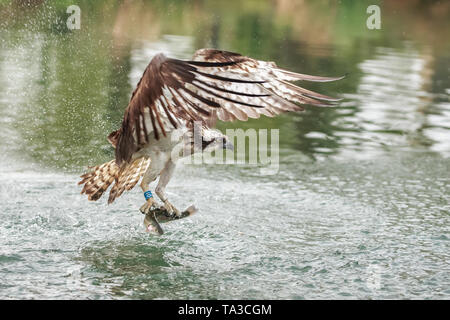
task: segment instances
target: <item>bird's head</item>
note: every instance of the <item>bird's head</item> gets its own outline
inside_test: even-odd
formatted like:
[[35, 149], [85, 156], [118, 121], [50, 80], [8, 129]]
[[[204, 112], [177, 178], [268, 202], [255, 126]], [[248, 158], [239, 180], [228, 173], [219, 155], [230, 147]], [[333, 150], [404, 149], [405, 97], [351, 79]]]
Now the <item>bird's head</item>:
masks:
[[229, 138], [218, 130], [212, 129], [203, 129], [202, 132], [202, 152], [211, 152], [217, 150], [223, 149], [234, 150], [233, 143], [229, 141]]

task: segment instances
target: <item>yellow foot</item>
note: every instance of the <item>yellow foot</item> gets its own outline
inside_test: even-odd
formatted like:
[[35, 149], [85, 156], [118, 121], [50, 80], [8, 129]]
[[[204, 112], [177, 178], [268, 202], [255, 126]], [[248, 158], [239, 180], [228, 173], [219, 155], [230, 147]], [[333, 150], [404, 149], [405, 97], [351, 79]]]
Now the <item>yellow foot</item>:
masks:
[[148, 214], [151, 210], [156, 208], [156, 202], [154, 198], [152, 197], [151, 199], [150, 197], [140, 209], [141, 213], [146, 214]]
[[181, 212], [175, 207], [167, 200], [165, 201], [164, 202], [164, 207], [168, 212], [168, 213], [172, 215], [174, 214], [178, 217], [182, 216], [181, 215]]

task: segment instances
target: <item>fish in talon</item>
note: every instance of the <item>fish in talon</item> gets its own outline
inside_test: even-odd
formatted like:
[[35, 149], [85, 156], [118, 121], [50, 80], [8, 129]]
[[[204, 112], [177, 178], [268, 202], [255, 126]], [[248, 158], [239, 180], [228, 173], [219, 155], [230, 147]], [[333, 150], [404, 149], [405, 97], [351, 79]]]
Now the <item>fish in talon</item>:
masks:
[[185, 218], [191, 216], [197, 212], [197, 208], [193, 205], [192, 205], [186, 209], [178, 215], [174, 213], [170, 213], [165, 207], [155, 208], [145, 215], [144, 221], [144, 225], [146, 228], [146, 232], [154, 231], [160, 235], [162, 235], [164, 232], [159, 223], [164, 223]]

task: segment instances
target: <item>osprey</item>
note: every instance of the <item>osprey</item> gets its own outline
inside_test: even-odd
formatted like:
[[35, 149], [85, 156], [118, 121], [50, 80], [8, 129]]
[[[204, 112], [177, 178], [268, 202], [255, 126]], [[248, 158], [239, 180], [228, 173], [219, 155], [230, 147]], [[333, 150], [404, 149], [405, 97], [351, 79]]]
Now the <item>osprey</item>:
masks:
[[[132, 94], [120, 128], [109, 135], [108, 140], [115, 149], [115, 159], [95, 167], [81, 177], [79, 184], [84, 184], [81, 193], [87, 195], [89, 200], [98, 200], [112, 183], [108, 203], [112, 202], [126, 190], [131, 190], [142, 177], [141, 185], [146, 201], [139, 211], [146, 214], [156, 207], [156, 202], [148, 185], [159, 177], [155, 192], [162, 202], [165, 209], [172, 215], [180, 216], [180, 212], [167, 198], [165, 189], [174, 172], [177, 157], [173, 155], [175, 147], [181, 144], [183, 150], [189, 153], [206, 152], [223, 148], [232, 148], [231, 142], [220, 131], [213, 129], [216, 120], [229, 121], [239, 120], [245, 121], [249, 118], [259, 118], [261, 114], [270, 117], [289, 111], [303, 111], [302, 105], [329, 106], [339, 100], [303, 88], [290, 83], [294, 81], [313, 81], [322, 82], [338, 80], [344, 77], [331, 78], [294, 73], [280, 68], [273, 62], [260, 61], [235, 53], [211, 49], [201, 49], [196, 52], [190, 61], [171, 59], [160, 53], [152, 58]], [[202, 143], [193, 143], [197, 136]]]

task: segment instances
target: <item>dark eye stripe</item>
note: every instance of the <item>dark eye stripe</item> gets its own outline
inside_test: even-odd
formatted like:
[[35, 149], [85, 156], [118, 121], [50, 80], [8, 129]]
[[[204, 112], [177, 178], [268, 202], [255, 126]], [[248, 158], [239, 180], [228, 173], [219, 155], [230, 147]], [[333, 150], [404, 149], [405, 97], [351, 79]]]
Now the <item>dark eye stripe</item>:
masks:
[[206, 141], [202, 139], [202, 148], [203, 150], [215, 140], [207, 141]]

